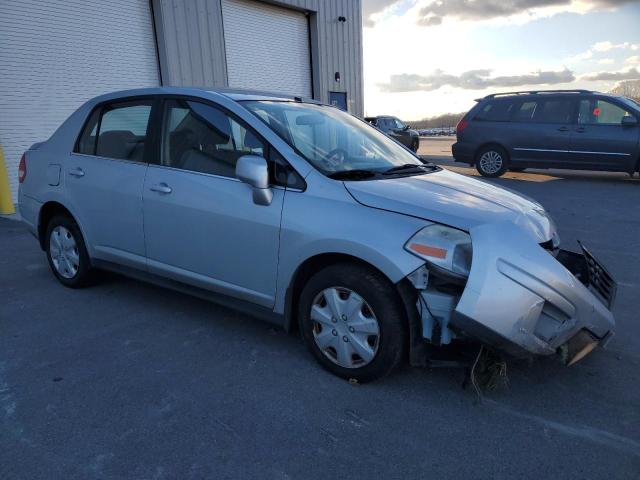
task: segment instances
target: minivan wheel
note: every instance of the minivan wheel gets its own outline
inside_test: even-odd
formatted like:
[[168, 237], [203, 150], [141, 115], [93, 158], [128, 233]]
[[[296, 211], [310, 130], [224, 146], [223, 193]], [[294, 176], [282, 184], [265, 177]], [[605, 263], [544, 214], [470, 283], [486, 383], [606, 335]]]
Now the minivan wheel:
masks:
[[479, 151], [475, 162], [477, 171], [483, 176], [494, 178], [503, 175], [508, 169], [508, 158], [504, 149], [497, 146], [488, 146]]
[[81, 233], [74, 220], [66, 216], [56, 216], [49, 222], [46, 232], [46, 253], [49, 264], [55, 276], [63, 285], [73, 288], [79, 288], [88, 284], [91, 276], [89, 259]]
[[406, 330], [406, 316], [394, 287], [382, 274], [371, 268], [355, 264], [342, 263], [327, 267], [312, 276], [302, 291], [298, 312], [301, 332], [305, 343], [320, 364], [329, 371], [340, 377], [365, 382], [381, 378], [398, 366], [404, 357]]

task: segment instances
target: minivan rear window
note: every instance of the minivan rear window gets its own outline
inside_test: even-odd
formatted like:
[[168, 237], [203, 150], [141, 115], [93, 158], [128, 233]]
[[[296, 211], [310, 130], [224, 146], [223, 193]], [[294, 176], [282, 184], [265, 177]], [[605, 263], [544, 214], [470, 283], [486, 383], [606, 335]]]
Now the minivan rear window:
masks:
[[500, 99], [496, 100], [493, 100], [484, 105], [474, 117], [474, 120], [487, 121], [509, 121], [514, 109], [514, 101], [511, 99]]

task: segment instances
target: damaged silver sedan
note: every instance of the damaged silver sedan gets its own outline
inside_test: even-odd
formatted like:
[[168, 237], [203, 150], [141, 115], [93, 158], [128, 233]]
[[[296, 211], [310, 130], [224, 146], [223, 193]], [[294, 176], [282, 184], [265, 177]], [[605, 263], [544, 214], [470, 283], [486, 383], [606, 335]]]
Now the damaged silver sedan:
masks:
[[336, 108], [300, 98], [253, 93], [166, 87], [115, 93], [92, 99], [75, 112], [48, 141], [32, 146], [20, 163], [20, 208], [22, 218], [40, 242], [56, 278], [67, 287], [85, 286], [95, 269], [114, 270], [258, 314], [290, 330], [298, 328], [315, 358], [333, 374], [366, 382], [380, 377], [402, 364], [427, 365], [434, 347], [457, 344], [479, 344], [490, 350], [514, 357], [560, 354], [566, 363], [573, 363], [610, 339], [616, 327], [611, 310], [617, 287], [611, 275], [585, 247], [578, 254], [562, 250], [554, 223], [540, 204], [515, 193], [422, 162], [417, 156], [363, 121]]

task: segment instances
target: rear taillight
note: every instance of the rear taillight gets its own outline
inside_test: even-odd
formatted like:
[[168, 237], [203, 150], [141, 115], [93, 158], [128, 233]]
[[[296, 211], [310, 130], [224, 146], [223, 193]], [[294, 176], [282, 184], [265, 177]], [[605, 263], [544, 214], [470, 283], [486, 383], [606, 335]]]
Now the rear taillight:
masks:
[[19, 183], [23, 183], [23, 182], [26, 177], [27, 172], [26, 165], [26, 153], [23, 153], [23, 154], [19, 163], [18, 174]]
[[469, 123], [467, 119], [466, 118], [462, 118], [458, 123], [456, 127], [456, 134], [459, 135], [461, 134], [463, 130], [467, 127]]

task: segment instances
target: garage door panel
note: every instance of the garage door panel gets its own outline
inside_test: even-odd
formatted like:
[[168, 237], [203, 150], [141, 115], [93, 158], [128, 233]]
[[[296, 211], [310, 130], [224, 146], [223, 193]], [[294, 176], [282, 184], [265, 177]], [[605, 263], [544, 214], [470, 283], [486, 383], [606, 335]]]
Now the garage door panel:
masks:
[[159, 85], [160, 81], [150, 4], [148, 0], [75, 1], [55, 2], [31, 0], [3, 0], [0, 4], [0, 104], [2, 111], [0, 118], [0, 142], [3, 146], [14, 202], [17, 194], [17, 166], [22, 152], [35, 142], [46, 140], [64, 120], [85, 101], [97, 95], [116, 90]]
[[309, 46], [309, 28], [307, 16], [302, 12], [248, 0], [222, 0], [223, 16], [228, 82], [231, 87], [262, 90], [293, 94], [308, 97], [312, 96], [311, 79], [311, 62]]

